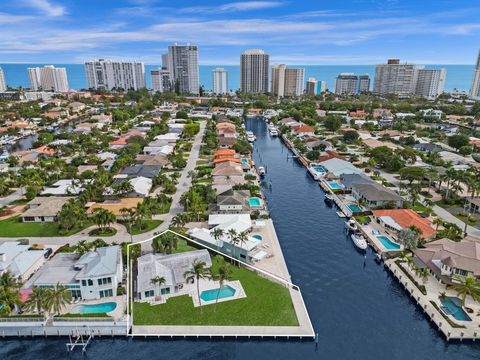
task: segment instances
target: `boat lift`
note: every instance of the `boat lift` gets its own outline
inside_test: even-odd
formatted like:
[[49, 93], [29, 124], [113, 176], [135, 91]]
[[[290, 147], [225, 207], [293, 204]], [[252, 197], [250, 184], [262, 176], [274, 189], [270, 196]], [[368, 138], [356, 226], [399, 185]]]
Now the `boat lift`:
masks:
[[70, 342], [66, 343], [67, 349], [68, 352], [72, 352], [76, 347], [80, 347], [82, 348], [82, 352], [86, 352], [86, 348], [90, 343], [94, 336], [92, 331], [90, 331], [87, 327], [87, 332], [84, 334], [80, 333], [80, 332], [77, 328], [76, 331], [76, 335], [72, 334], [69, 335], [69, 341]]

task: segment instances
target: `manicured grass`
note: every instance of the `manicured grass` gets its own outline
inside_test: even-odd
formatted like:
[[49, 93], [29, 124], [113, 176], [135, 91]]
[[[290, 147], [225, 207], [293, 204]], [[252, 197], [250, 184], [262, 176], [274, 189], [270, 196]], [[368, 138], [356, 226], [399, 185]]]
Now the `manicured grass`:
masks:
[[98, 228], [93, 230], [92, 229], [89, 233], [89, 236], [101, 236], [105, 237], [114, 236], [117, 232], [118, 231], [114, 228], [109, 227], [105, 229]]
[[358, 223], [363, 224], [370, 223], [370, 217], [361, 215], [357, 215], [359, 216], [354, 216], [354, 217], [357, 221]]
[[66, 233], [60, 233], [58, 225], [56, 222], [40, 223], [26, 223], [22, 222], [20, 216], [16, 216], [0, 221], [0, 235], [6, 237], [37, 237], [60, 236], [68, 236], [74, 234], [91, 225], [91, 223], [86, 223], [84, 227], [75, 227]]
[[[240, 281], [246, 293], [246, 298], [227, 301], [195, 308], [192, 299], [187, 295], [169, 298], [165, 304], [152, 306], [148, 304], [135, 302], [133, 306], [134, 325], [183, 325], [266, 326], [298, 326], [298, 322], [288, 289], [279, 284], [270, 281], [257, 275], [249, 270], [232, 266], [232, 279]], [[218, 263], [216, 259], [213, 259], [213, 271]]]
[[136, 225], [133, 225], [130, 231], [128, 231], [130, 234], [135, 235], [147, 232], [152, 230], [160, 225], [163, 221], [159, 220], [145, 220], [143, 223], [141, 228]]
[[181, 253], [196, 250], [195, 248], [189, 245], [188, 244], [186, 240], [182, 238], [178, 238], [177, 250], [176, 248], [174, 252], [175, 253]]

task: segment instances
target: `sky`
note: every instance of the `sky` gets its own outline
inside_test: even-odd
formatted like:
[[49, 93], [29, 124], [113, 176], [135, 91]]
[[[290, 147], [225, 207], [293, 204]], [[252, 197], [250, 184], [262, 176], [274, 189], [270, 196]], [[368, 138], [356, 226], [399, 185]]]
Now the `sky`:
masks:
[[297, 64], [301, 65], [364, 64], [384, 63], [388, 58], [399, 58], [404, 61], [426, 64], [474, 64], [480, 45], [480, 0], [310, 0], [221, 1], [109, 0], [0, 0], [0, 63], [78, 63], [97, 58], [136, 60], [151, 64], [161, 64], [161, 54], [173, 43], [199, 45], [199, 63], [206, 65], [238, 65], [240, 53], [249, 48], [263, 48], [271, 57], [271, 63]]

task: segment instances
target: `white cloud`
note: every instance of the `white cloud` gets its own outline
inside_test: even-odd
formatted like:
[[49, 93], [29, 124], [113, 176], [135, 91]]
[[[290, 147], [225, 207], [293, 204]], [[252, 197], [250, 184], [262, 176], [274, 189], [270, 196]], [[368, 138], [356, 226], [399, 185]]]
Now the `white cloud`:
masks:
[[278, 1], [244, 1], [242, 2], [237, 2], [227, 3], [222, 5], [216, 6], [201, 6], [191, 7], [180, 9], [180, 12], [189, 13], [225, 13], [239, 11], [248, 11], [257, 10], [278, 7], [284, 4]]
[[26, 4], [41, 11], [44, 15], [55, 17], [62, 16], [66, 13], [66, 9], [63, 6], [54, 4], [51, 1], [47, 0], [26, 0]]

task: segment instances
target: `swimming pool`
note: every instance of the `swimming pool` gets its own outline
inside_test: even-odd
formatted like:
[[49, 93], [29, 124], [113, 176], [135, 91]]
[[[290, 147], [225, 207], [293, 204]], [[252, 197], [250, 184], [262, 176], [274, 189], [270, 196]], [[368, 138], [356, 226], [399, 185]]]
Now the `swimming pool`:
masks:
[[461, 305], [461, 301], [459, 298], [453, 297], [443, 297], [440, 299], [442, 306], [442, 310], [448, 315], [449, 315], [453, 316], [456, 320], [463, 321], [472, 321], [470, 317], [468, 315], [463, 309]]
[[253, 238], [259, 241], [262, 241], [263, 239], [263, 237], [261, 235], [257, 234], [251, 236], [253, 237]]
[[221, 299], [231, 297], [235, 295], [236, 290], [229, 286], [225, 286], [220, 289], [213, 289], [204, 291], [200, 294], [200, 298], [204, 301], [212, 301], [217, 299], [217, 293], [218, 295], [218, 299]]
[[259, 198], [253, 197], [249, 199], [249, 203], [251, 207], [259, 207], [261, 206], [261, 202]]
[[77, 313], [82, 314], [90, 314], [103, 313], [107, 313], [113, 311], [117, 306], [118, 305], [114, 302], [106, 302], [108, 303], [103, 303], [91, 305], [81, 305], [75, 308], [74, 310], [78, 310]]
[[243, 164], [245, 164], [249, 161], [247, 159], [243, 158], [242, 157], [241, 162]]
[[363, 211], [358, 205], [354, 204], [349, 204], [347, 205], [350, 210], [355, 213], [356, 212], [361, 212]]
[[381, 243], [387, 250], [399, 250], [401, 246], [395, 243], [389, 238], [386, 236], [377, 236], [377, 238]]
[[340, 183], [332, 181], [328, 182], [327, 182], [330, 188], [334, 190], [338, 189], [342, 189], [343, 187]]
[[326, 173], [326, 169], [322, 166], [321, 165], [319, 166], [315, 166], [314, 169], [317, 173], [323, 174]]

